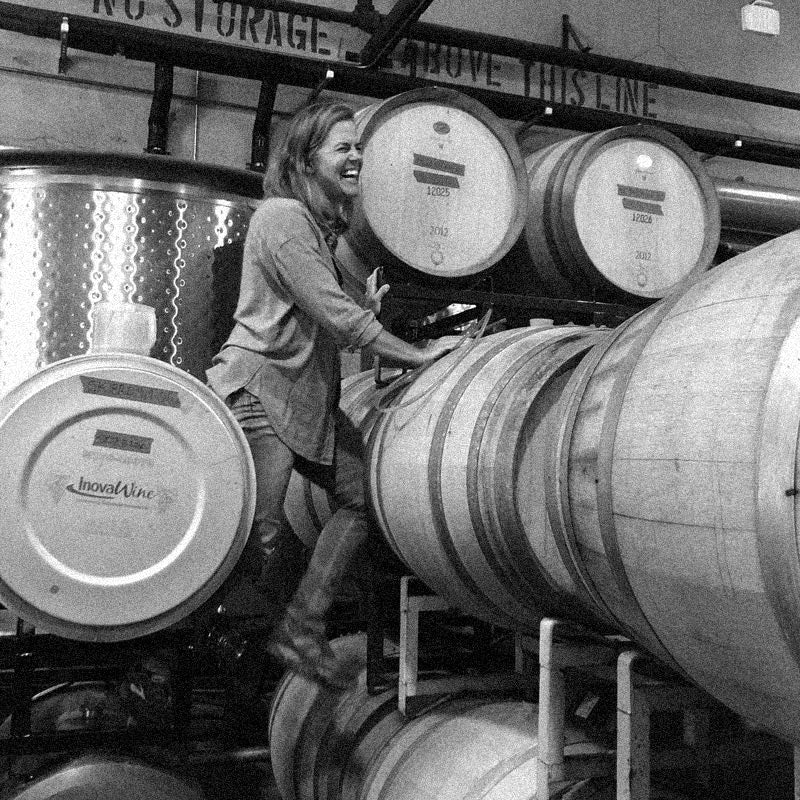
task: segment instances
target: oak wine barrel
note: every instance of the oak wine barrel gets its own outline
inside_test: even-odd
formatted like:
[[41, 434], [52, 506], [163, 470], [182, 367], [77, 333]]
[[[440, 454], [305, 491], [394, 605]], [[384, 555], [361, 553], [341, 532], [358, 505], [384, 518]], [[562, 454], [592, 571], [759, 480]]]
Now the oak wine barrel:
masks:
[[[284, 800], [458, 800], [468, 799], [511, 800], [532, 795], [536, 785], [538, 713], [535, 704], [484, 694], [468, 694], [446, 698], [410, 719], [398, 711], [396, 689], [370, 696], [366, 687], [366, 636], [356, 635], [332, 641], [332, 647], [339, 653], [358, 660], [363, 666], [357, 685], [339, 692], [326, 691], [299, 675], [287, 673], [275, 693], [269, 723], [270, 751], [276, 783]], [[579, 728], [568, 726], [565, 732], [567, 758], [576, 755], [595, 755], [605, 752], [603, 747]]]
[[[567, 782], [556, 787], [551, 787], [550, 800], [615, 800], [618, 796], [616, 783], [613, 779], [598, 777], [594, 777], [572, 782]], [[651, 786], [649, 797], [653, 800], [688, 800], [686, 795], [677, 793], [661, 787]]]
[[9, 784], [4, 795], [9, 800], [47, 800], [53, 798], [91, 798], [95, 800], [117, 800], [121, 798], [134, 796], [139, 800], [204, 800], [206, 796], [196, 783], [174, 772], [147, 763], [141, 759], [112, 754], [99, 753], [80, 756], [24, 783], [18, 781], [16, 786]]
[[337, 252], [346, 283], [362, 287], [368, 274], [376, 267], [388, 267], [390, 273], [420, 282], [471, 279], [495, 265], [520, 236], [525, 219], [528, 188], [523, 156], [505, 123], [479, 102], [450, 88], [430, 87], [406, 92], [358, 111], [356, 121], [363, 145], [363, 164], [361, 174], [361, 196], [348, 232], [341, 238]]
[[373, 427], [367, 452], [369, 502], [383, 535], [400, 559], [433, 590], [467, 612], [497, 624], [533, 631], [543, 614], [566, 613], [563, 604], [577, 613], [571, 576], [563, 566], [553, 539], [544, 505], [543, 470], [553, 410], [569, 374], [589, 348], [607, 334], [589, 328], [568, 326], [539, 329], [516, 329], [487, 336], [470, 349], [456, 350], [428, 367], [393, 402]]
[[[331, 647], [338, 656], [362, 665], [362, 673], [357, 684], [347, 690], [337, 691], [327, 689], [297, 673], [287, 672], [274, 692], [269, 717], [268, 732], [272, 770], [277, 786], [283, 800], [304, 800], [315, 797], [316, 761], [320, 749], [335, 743], [328, 737], [327, 730], [336, 718], [342, 704], [357, 697], [368, 714], [381, 709], [391, 692], [367, 698], [365, 690], [366, 636], [361, 633], [332, 640]], [[396, 693], [393, 703], [396, 708]]]
[[675, 136], [652, 125], [631, 125], [565, 139], [525, 155], [530, 194], [522, 247], [529, 268], [535, 274], [531, 282], [549, 296], [643, 303], [677, 292], [712, 266], [720, 235], [720, 209], [714, 185], [696, 154]]
[[800, 357], [800, 272], [797, 267], [800, 233], [795, 232], [760, 246], [717, 267], [684, 293], [662, 301], [621, 325], [578, 366], [564, 392], [546, 494], [551, 523], [577, 586], [635, 640], [745, 718], [789, 741], [800, 742], [800, 557], [797, 546], [797, 459], [800, 412], [798, 380]]
[[79, 640], [116, 641], [149, 634], [181, 620], [213, 594], [234, 567], [249, 533], [255, 505], [255, 473], [245, 436], [224, 403], [203, 383], [178, 368], [141, 355], [112, 353], [72, 357], [47, 366], [0, 398], [0, 470], [9, 484], [0, 497], [0, 601], [20, 617], [50, 632]]

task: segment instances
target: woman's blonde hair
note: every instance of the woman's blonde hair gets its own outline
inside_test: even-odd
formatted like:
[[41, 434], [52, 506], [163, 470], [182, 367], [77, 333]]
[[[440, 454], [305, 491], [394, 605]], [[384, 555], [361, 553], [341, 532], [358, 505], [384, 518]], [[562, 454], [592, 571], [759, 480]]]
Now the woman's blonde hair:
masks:
[[354, 119], [353, 109], [344, 103], [325, 101], [304, 107], [292, 117], [285, 135], [272, 158], [264, 179], [264, 196], [292, 198], [304, 203], [324, 230], [340, 233], [346, 228], [349, 221], [350, 207], [345, 205], [334, 208], [315, 181], [308, 177], [314, 154], [324, 142], [333, 126], [340, 122]]

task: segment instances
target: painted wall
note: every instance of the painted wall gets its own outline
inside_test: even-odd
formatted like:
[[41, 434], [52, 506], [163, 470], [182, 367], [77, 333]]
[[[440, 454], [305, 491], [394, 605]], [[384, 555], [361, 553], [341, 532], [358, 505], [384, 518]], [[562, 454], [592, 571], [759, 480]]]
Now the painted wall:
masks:
[[[462, 0], [434, 0], [421, 21], [551, 45], [560, 44], [562, 15], [567, 13], [580, 39], [596, 53], [792, 91], [800, 84], [800, 61], [797, 57], [800, 28], [798, 9], [777, 3], [781, 16], [781, 35], [774, 37], [741, 31], [739, 17], [743, 0], [708, 0], [701, 4], [684, 0], [586, 0], [580, 3], [567, 0], [499, 0], [491, 4]], [[153, 65], [117, 57], [103, 57], [70, 49], [66, 76], [57, 74], [59, 42], [1, 31], [0, 40], [0, 96], [5, 113], [0, 116], [0, 145], [39, 149], [67, 148], [139, 153], [145, 148], [153, 79]], [[394, 55], [396, 68], [445, 82], [474, 81], [513, 93], [529, 92], [573, 104], [610, 107], [633, 113], [636, 119], [663, 119], [699, 127], [800, 144], [799, 112], [629, 81], [623, 83], [570, 69], [563, 71], [475, 53], [434, 53], [420, 43], [399, 48]], [[260, 82], [178, 69], [175, 76], [175, 93], [171, 108], [169, 150], [173, 156], [244, 168], [250, 159], [253, 122]], [[800, 172], [716, 157], [707, 162], [710, 172], [725, 177], [743, 176], [750, 181], [800, 187]], [[284, 86], [279, 93], [275, 126], [303, 102], [305, 91]], [[122, 0], [94, 2], [100, 16], [122, 16]], [[352, 11], [353, 1], [328, 0], [316, 4]], [[384, 14], [393, 6], [392, 0], [378, 0], [375, 7]], [[82, 2], [91, 9], [94, 0], [62, 0], [74, 8]], [[373, 98], [348, 98], [357, 105], [367, 105]], [[231, 5], [206, 2], [207, 8], [223, 9]]]

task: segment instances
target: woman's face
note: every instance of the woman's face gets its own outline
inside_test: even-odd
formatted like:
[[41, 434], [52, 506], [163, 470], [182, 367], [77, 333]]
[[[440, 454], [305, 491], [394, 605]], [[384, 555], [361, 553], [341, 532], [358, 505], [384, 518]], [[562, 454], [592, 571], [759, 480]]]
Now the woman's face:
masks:
[[355, 198], [359, 192], [359, 177], [362, 161], [361, 148], [355, 124], [352, 120], [336, 122], [319, 148], [312, 156], [310, 174], [310, 178], [316, 182], [331, 203], [338, 204]]

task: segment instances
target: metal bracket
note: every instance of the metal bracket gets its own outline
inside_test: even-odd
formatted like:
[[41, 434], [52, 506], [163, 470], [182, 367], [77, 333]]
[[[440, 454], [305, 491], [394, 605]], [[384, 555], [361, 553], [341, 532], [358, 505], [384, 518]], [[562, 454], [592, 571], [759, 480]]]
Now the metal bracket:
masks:
[[154, 74], [154, 87], [148, 123], [148, 142], [144, 152], [153, 154], [170, 155], [167, 149], [169, 124], [169, 112], [173, 94], [174, 74], [174, 68], [172, 64], [156, 63]]
[[414, 594], [410, 589], [410, 584], [417, 579], [413, 576], [402, 576], [400, 586], [400, 643], [398, 685], [398, 708], [401, 714], [407, 715], [409, 711], [409, 700], [416, 696], [425, 695], [450, 694], [467, 691], [496, 691], [518, 689], [523, 685], [523, 677], [513, 672], [478, 675], [455, 675], [442, 678], [426, 679], [421, 684], [418, 680], [419, 632], [419, 615], [423, 612], [450, 610], [451, 605], [435, 594]]
[[16, 624], [16, 633], [14, 661], [11, 685], [11, 696], [14, 702], [11, 714], [10, 727], [10, 735], [12, 739], [28, 736], [31, 732], [31, 707], [30, 703], [35, 691], [34, 675], [37, 662], [37, 653], [32, 644], [32, 638], [36, 632], [35, 627], [18, 617]]
[[551, 782], [563, 781], [565, 777], [564, 745], [565, 717], [565, 669], [572, 668], [605, 666], [613, 662], [616, 650], [613, 644], [587, 632], [588, 640], [566, 643], [557, 641], [560, 634], [571, 633], [573, 638], [577, 627], [573, 624], [547, 617], [540, 622], [539, 645], [539, 702], [536, 800], [549, 800], [550, 795], [549, 788]]
[[247, 168], [253, 171], [263, 172], [266, 168], [270, 146], [270, 130], [277, 90], [277, 83], [272, 80], [264, 79], [261, 83], [257, 108], [253, 128], [251, 146], [251, 160]]
[[417, 694], [419, 642], [419, 614], [424, 611], [445, 610], [450, 606], [438, 595], [414, 595], [409, 592], [409, 582], [415, 579], [411, 576], [403, 576], [401, 580], [400, 603], [400, 654], [398, 684], [398, 708], [402, 714], [406, 715], [407, 699]]
[[369, 69], [376, 67], [384, 56], [392, 50], [396, 45], [407, 33], [410, 26], [417, 21], [424, 12], [431, 4], [433, 0], [397, 0], [394, 6], [386, 17], [382, 18], [377, 28], [365, 45], [360, 55], [360, 68]]
[[562, 14], [562, 34], [561, 47], [565, 49], [569, 49], [570, 39], [572, 40], [580, 52], [587, 53], [591, 51], [591, 47], [582, 43], [574, 27], [570, 22], [570, 18], [568, 14]]
[[375, 8], [372, 0], [356, 0], [353, 15], [355, 26], [369, 33], [375, 33], [381, 23], [382, 16]]
[[650, 722], [652, 712], [665, 709], [683, 712], [683, 742], [695, 751], [696, 757], [694, 761], [699, 782], [707, 786], [709, 782], [708, 767], [710, 762], [708, 733], [709, 725], [709, 699], [695, 687], [645, 677], [634, 672], [634, 664], [648, 656], [632, 648], [620, 654], [617, 664], [617, 800], [649, 800], [651, 793], [651, 767]]
[[58, 64], [58, 75], [66, 75], [69, 64], [68, 52], [69, 24], [69, 16], [63, 16], [60, 25], [60, 52]]
[[319, 82], [312, 90], [307, 97], [304, 104], [306, 106], [310, 105], [316, 102], [322, 92], [326, 89], [328, 85], [335, 77], [335, 73], [331, 66], [326, 66], [324, 77]]

